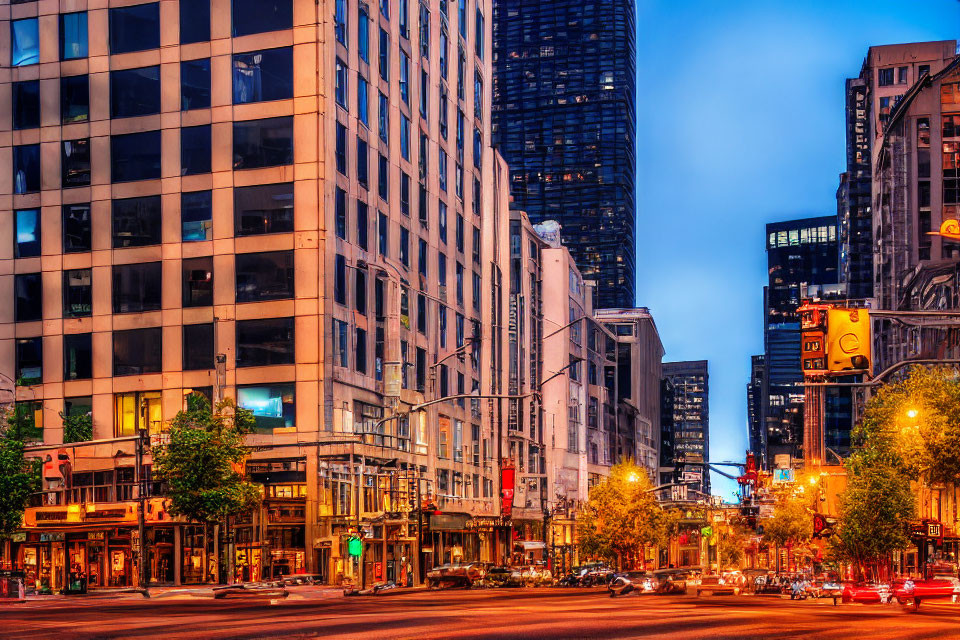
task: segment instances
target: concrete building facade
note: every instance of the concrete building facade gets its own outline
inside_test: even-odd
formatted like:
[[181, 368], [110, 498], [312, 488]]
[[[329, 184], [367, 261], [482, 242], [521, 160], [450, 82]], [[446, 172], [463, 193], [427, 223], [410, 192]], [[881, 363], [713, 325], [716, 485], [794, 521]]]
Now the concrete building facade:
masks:
[[687, 488], [710, 495], [709, 450], [710, 439], [709, 424], [709, 377], [707, 361], [663, 362], [662, 371], [664, 379], [669, 381], [672, 388], [672, 439], [673, 457], [669, 465], [674, 479], [667, 482], [682, 481], [693, 482]]

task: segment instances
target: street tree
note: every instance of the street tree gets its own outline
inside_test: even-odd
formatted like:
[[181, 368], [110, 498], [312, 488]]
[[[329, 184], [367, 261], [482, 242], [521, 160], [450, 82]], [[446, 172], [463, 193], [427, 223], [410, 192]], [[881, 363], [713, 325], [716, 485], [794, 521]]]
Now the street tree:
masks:
[[745, 550], [749, 543], [749, 534], [745, 528], [737, 524], [733, 524], [727, 528], [717, 529], [714, 533], [714, 538], [717, 557], [718, 569], [731, 568], [739, 569], [742, 565], [745, 557]]
[[31, 494], [41, 490], [41, 463], [39, 459], [27, 459], [25, 455], [25, 443], [23, 437], [22, 420], [23, 416], [12, 407], [7, 409], [0, 423], [0, 538], [9, 537], [21, 527], [24, 512]]
[[776, 490], [773, 515], [762, 520], [763, 532], [763, 540], [768, 543], [772, 543], [778, 546], [799, 546], [808, 543], [813, 534], [812, 515], [815, 509], [815, 502], [817, 497], [814, 492], [807, 491], [805, 485], [801, 480], [794, 484], [784, 486]]

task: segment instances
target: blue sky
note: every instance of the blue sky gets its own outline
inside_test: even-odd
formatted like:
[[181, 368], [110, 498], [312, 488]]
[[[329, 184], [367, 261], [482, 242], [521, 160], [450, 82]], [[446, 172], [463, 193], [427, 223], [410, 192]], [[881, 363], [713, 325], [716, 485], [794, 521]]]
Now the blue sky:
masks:
[[[742, 460], [747, 445], [745, 387], [749, 375], [750, 355], [762, 352], [762, 290], [765, 280], [764, 223], [835, 213], [838, 175], [844, 168], [844, 78], [856, 76], [870, 45], [949, 39], [960, 37], [960, 2], [953, 0], [913, 1], [741, 1], [637, 0], [637, 135], [638, 141], [637, 304], [651, 308], [669, 360], [709, 359], [710, 367], [711, 460]], [[714, 475], [714, 492], [730, 500], [736, 484]]]

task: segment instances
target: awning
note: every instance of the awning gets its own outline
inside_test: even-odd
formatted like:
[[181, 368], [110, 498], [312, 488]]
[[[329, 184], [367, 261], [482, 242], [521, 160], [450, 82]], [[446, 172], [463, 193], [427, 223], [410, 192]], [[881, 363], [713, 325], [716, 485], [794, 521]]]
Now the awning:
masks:
[[521, 545], [525, 551], [532, 550], [541, 550], [546, 548], [545, 542], [541, 541], [534, 541], [522, 540], [517, 542], [517, 544]]

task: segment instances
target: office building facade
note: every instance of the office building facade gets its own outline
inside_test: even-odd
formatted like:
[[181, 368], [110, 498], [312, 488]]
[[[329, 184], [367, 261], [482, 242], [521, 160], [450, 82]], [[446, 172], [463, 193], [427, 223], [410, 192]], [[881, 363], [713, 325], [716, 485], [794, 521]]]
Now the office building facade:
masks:
[[[709, 384], [708, 361], [665, 362], [662, 366], [663, 378], [669, 382], [672, 389], [672, 442], [673, 456], [669, 465], [673, 471], [673, 482], [690, 482], [687, 489], [710, 495], [709, 450], [710, 439], [709, 428]], [[663, 465], [663, 451], [661, 447], [661, 464]]]

